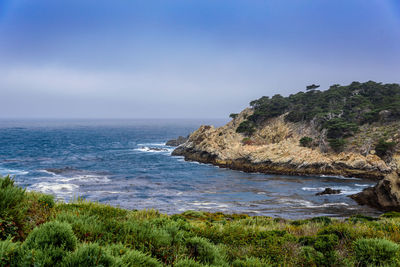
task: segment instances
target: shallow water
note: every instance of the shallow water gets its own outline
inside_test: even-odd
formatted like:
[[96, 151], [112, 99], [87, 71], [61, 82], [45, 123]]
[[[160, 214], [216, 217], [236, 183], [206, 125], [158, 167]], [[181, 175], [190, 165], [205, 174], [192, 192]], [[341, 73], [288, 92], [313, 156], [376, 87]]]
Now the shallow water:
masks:
[[[130, 209], [154, 208], [170, 214], [190, 210], [220, 211], [231, 213], [244, 213], [289, 218], [300, 218], [325, 215], [341, 217], [359, 213], [375, 215], [381, 214], [373, 209], [357, 205], [348, 195], [360, 192], [363, 188], [374, 185], [373, 181], [357, 178], [296, 176], [252, 174], [220, 168], [210, 165], [184, 161], [182, 157], [171, 157], [172, 148], [164, 145], [166, 140], [182, 135], [186, 135], [205, 123], [218, 126], [227, 122], [222, 120], [115, 120], [23, 121], [1, 120], [0, 125], [0, 175], [14, 174], [18, 184], [28, 189], [53, 194], [59, 199], [67, 201], [80, 197]], [[342, 194], [336, 195], [314, 196], [327, 187], [342, 190]]]

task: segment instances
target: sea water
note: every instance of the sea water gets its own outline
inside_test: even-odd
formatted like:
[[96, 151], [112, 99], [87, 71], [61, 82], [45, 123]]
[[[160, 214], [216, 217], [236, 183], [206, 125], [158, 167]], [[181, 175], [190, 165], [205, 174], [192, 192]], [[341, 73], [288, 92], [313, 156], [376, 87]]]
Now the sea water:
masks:
[[[298, 176], [254, 174], [220, 168], [211, 165], [185, 161], [182, 157], [171, 156], [173, 148], [165, 145], [166, 141], [181, 135], [185, 136], [196, 129], [202, 124], [223, 125], [227, 120], [0, 120], [0, 175], [14, 175], [17, 184], [27, 189], [52, 194], [59, 200], [68, 202], [80, 197], [129, 209], [148, 209], [153, 208], [169, 214], [179, 213], [187, 210], [218, 211], [229, 213], [245, 213], [251, 215], [262, 215], [295, 219], [316, 216], [328, 216], [343, 217], [355, 214], [379, 215], [380, 213], [374, 209], [358, 205], [348, 196], [361, 191], [368, 186], [372, 186], [376, 183], [368, 179], [321, 176]], [[323, 191], [327, 187], [341, 190], [342, 194], [315, 196], [317, 192]]]

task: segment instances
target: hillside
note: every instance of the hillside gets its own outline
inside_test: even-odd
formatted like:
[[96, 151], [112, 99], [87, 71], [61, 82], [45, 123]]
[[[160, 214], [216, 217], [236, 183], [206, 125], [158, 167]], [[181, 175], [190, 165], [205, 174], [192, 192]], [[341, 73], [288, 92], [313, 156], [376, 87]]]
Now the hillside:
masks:
[[[269, 173], [301, 175], [335, 175], [371, 178], [379, 180], [399, 169], [400, 163], [399, 147], [400, 141], [400, 88], [399, 84], [383, 84], [370, 81], [365, 83], [354, 82], [347, 86], [334, 85], [324, 91], [317, 90], [318, 86], [309, 86], [307, 91], [284, 97], [277, 95], [270, 97], [263, 97], [250, 103], [250, 107], [237, 114], [230, 114], [232, 120], [224, 126], [217, 128], [210, 126], [202, 126], [191, 134], [187, 142], [177, 148], [172, 154], [185, 156], [185, 160], [192, 160], [245, 171]], [[400, 200], [397, 196], [389, 202], [385, 202], [385, 208], [400, 207]], [[363, 204], [362, 196], [356, 199]]]

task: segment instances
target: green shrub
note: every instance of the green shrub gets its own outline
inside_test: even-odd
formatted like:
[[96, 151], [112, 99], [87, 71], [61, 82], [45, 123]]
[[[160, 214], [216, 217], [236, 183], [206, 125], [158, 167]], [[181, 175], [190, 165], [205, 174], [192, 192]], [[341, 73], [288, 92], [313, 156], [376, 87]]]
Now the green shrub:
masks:
[[174, 265], [176, 267], [209, 267], [209, 265], [207, 265], [194, 261], [193, 259], [185, 258], [186, 259], [181, 259], [177, 261]]
[[38, 202], [43, 206], [46, 208], [53, 208], [55, 204], [54, 197], [53, 195], [43, 194], [38, 198]]
[[318, 235], [328, 235], [332, 234], [336, 235], [339, 239], [354, 239], [356, 236], [356, 234], [351, 226], [347, 224], [334, 224], [330, 225], [321, 229], [318, 233]]
[[10, 237], [16, 237], [18, 234], [18, 228], [14, 221], [10, 220], [6, 220], [0, 219], [0, 240], [4, 240]]
[[14, 237], [17, 235], [17, 230], [13, 227], [15, 227], [22, 232], [24, 227], [25, 214], [27, 209], [27, 206], [25, 202], [25, 191], [21, 188], [14, 185], [14, 180], [9, 176], [5, 176], [7, 177], [0, 178], [0, 222], [3, 223], [4, 231], [0, 235], [1, 239], [7, 239], [9, 234]]
[[400, 218], [400, 212], [392, 211], [390, 212], [388, 212], [381, 215], [381, 217], [386, 218]]
[[162, 265], [158, 260], [147, 255], [141, 252], [136, 250], [126, 252], [122, 257], [121, 260], [122, 266], [135, 267], [161, 267]]
[[336, 235], [332, 234], [327, 234], [329, 235], [318, 235], [315, 240], [314, 247], [317, 251], [319, 251], [323, 253], [334, 250], [338, 243], [338, 238]]
[[69, 224], [56, 221], [51, 221], [53, 222], [48, 222], [34, 229], [28, 236], [24, 244], [27, 248], [32, 249], [36, 249], [45, 250], [52, 247], [57, 248], [62, 248], [67, 251], [72, 251], [76, 248], [77, 240]]
[[239, 115], [236, 113], [231, 113], [229, 116], [230, 118], [235, 119], [237, 119], [235, 118]]
[[313, 139], [310, 137], [304, 136], [306, 137], [302, 137], [299, 141], [300, 145], [304, 147], [310, 147], [312, 144]]
[[400, 266], [400, 246], [393, 242], [388, 240], [378, 238], [374, 239], [363, 238], [355, 241], [354, 244], [354, 248], [355, 258], [359, 266]]
[[383, 139], [380, 139], [375, 147], [376, 155], [377, 155], [382, 158], [383, 157], [385, 156], [395, 147], [396, 143], [394, 142], [387, 142]]
[[213, 264], [219, 261], [221, 257], [221, 256], [217, 248], [206, 239], [201, 237], [193, 237], [186, 240], [186, 247], [187, 247], [190, 258], [192, 258], [205, 264]]
[[365, 222], [376, 221], [380, 219], [364, 215], [358, 214], [356, 215], [351, 216], [348, 220], [349, 221], [353, 223], [361, 222]]
[[330, 146], [335, 152], [339, 152], [343, 151], [344, 147], [345, 147], [346, 141], [342, 138], [338, 138], [336, 139], [328, 139], [328, 142]]
[[107, 250], [101, 247], [95, 243], [90, 243], [88, 244], [84, 244], [81, 246], [74, 252], [68, 255], [64, 260], [63, 265], [67, 267], [78, 267], [95, 266], [104, 267], [111, 266], [115, 266], [116, 262], [115, 258], [108, 253]]
[[332, 223], [332, 219], [328, 217], [324, 216], [320, 216], [318, 217], [314, 217], [308, 220], [311, 222], [318, 223], [323, 223], [324, 225], [328, 225]]
[[309, 267], [318, 266], [322, 266], [322, 262], [324, 261], [324, 256], [322, 252], [316, 251], [313, 247], [309, 246], [305, 246], [301, 248], [298, 259], [298, 262], [300, 266], [311, 266]]
[[0, 241], [0, 266], [17, 266], [21, 256], [20, 253], [20, 243], [14, 243], [10, 240], [3, 240], [5, 241]]
[[242, 260], [238, 259], [233, 262], [232, 265], [234, 267], [268, 267], [273, 265], [266, 262], [268, 261], [253, 257], [249, 257]]
[[34, 229], [28, 236], [23, 245], [23, 246], [27, 251], [26, 257], [30, 258], [37, 264], [45, 266], [53, 266], [61, 262], [66, 254], [70, 251], [72, 251], [76, 248], [77, 240], [69, 224], [56, 221], [48, 222]]
[[237, 133], [242, 133], [250, 136], [251, 135], [256, 131], [254, 123], [248, 120], [246, 120], [239, 124], [239, 125], [236, 130]]

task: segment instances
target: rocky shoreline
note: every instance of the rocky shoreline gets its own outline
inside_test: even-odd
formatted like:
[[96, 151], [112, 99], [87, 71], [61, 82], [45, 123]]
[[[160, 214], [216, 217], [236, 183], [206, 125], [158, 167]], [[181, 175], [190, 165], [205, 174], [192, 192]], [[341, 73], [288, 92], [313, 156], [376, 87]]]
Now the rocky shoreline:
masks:
[[183, 147], [177, 147], [172, 153], [173, 156], [183, 156], [186, 161], [194, 161], [207, 164], [210, 164], [224, 168], [253, 173], [258, 172], [256, 173], [304, 176], [318, 176], [322, 175], [333, 176], [354, 177], [371, 179], [376, 180], [380, 180], [384, 178], [387, 172], [386, 173], [378, 170], [370, 169], [365, 169], [367, 170], [353, 168], [341, 163], [330, 165], [322, 163], [315, 163], [304, 166], [301, 166], [293, 164], [268, 161], [255, 163], [250, 161], [249, 159], [243, 158], [231, 160], [221, 160], [215, 155], [213, 155], [205, 151], [197, 151]]

